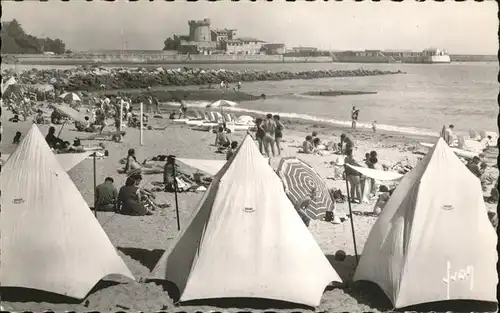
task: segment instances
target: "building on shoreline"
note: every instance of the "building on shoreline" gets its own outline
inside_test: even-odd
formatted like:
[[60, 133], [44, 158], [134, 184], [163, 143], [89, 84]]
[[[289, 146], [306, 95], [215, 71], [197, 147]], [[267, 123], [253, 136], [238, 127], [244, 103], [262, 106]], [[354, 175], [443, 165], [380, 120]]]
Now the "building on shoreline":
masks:
[[198, 21], [192, 20], [188, 21], [189, 29], [189, 35], [181, 36], [174, 36], [175, 39], [180, 41], [179, 47], [177, 51], [182, 54], [206, 54], [249, 55], [266, 54], [267, 49], [262, 49], [264, 41], [249, 37], [236, 37], [236, 29], [211, 29], [211, 20], [207, 18]]

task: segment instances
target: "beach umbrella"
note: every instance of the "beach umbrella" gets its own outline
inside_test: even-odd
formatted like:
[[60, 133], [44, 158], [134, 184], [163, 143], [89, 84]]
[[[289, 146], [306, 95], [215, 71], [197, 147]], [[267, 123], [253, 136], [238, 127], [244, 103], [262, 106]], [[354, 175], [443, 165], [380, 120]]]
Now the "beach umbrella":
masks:
[[324, 217], [327, 211], [333, 212], [335, 206], [327, 186], [323, 179], [316, 172], [312, 167], [303, 161], [294, 157], [286, 157], [281, 159], [277, 172], [283, 183], [287, 194], [292, 203], [296, 206], [302, 203], [307, 198], [311, 198], [310, 202], [304, 211], [307, 216], [312, 219], [320, 219]]
[[70, 102], [81, 101], [81, 99], [77, 94], [70, 92], [72, 93], [64, 93], [59, 96], [59, 98], [63, 99], [66, 102]]
[[[86, 123], [85, 116], [85, 115], [78, 111], [66, 105], [62, 104], [50, 103], [49, 106], [50, 106], [56, 110], [61, 114], [64, 116], [69, 118], [75, 121], [75, 122]], [[66, 123], [66, 121], [65, 121], [62, 126], [59, 132], [58, 136], [58, 138], [61, 133]]]
[[226, 100], [219, 100], [215, 102], [207, 105], [207, 108], [218, 108], [231, 107], [235, 107], [237, 104], [238, 103]]

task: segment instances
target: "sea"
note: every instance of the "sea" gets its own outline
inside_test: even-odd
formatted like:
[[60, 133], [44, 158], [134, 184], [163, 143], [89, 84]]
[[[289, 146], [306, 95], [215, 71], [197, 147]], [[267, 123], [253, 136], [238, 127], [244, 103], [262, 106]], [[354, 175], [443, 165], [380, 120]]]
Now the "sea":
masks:
[[[353, 105], [360, 109], [358, 127], [371, 128], [372, 122], [376, 121], [377, 129], [415, 135], [437, 136], [443, 125], [455, 124], [456, 133], [467, 133], [471, 129], [490, 131], [498, 133], [497, 120], [499, 109], [497, 102], [499, 91], [498, 75], [499, 71], [499, 62], [468, 62], [444, 64], [357, 64], [353, 63], [249, 64], [190, 64], [185, 66], [196, 68], [215, 68], [231, 70], [298, 71], [323, 70], [377, 69], [387, 71], [402, 70], [405, 74], [359, 77], [346, 77], [304, 80], [244, 82], [241, 91], [257, 95], [266, 94], [266, 100], [240, 102], [235, 110], [243, 113], [248, 112], [264, 114], [269, 113], [276, 113], [283, 117], [290, 117], [330, 123], [343, 126], [350, 126], [350, 113]], [[327, 91], [329, 90], [376, 92], [375, 94], [338, 96], [334, 97], [302, 95], [309, 91]], [[42, 69], [55, 68], [66, 69], [70, 66], [36, 66], [16, 65], [16, 70], [36, 68]], [[192, 102], [190, 106], [206, 106], [205, 102]], [[165, 68], [179, 68], [181, 65], [158, 65]], [[10, 65], [2, 65], [2, 70]]]

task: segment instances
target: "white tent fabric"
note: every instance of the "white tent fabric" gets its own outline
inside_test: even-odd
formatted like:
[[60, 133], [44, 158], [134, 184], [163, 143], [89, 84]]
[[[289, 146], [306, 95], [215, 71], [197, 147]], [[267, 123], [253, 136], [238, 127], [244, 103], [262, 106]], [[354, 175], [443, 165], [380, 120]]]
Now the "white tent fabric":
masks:
[[475, 300], [496, 302], [496, 287], [498, 280], [496, 270], [497, 256], [496, 247], [497, 237], [488, 217], [479, 180], [467, 169], [448, 146], [443, 139], [439, 139], [436, 145], [417, 165], [413, 170], [405, 175], [378, 218], [369, 235], [354, 277], [354, 281], [365, 280], [377, 283], [397, 308], [425, 303], [450, 300]]
[[3, 82], [2, 83], [1, 88], [1, 92], [4, 93], [10, 85], [12, 85], [17, 84], [17, 80], [12, 75], [7, 81]]
[[[56, 154], [55, 156], [59, 163], [66, 172], [70, 171], [72, 169], [93, 153], [95, 152], [91, 151], [86, 151], [88, 152], [76, 153]], [[9, 159], [10, 155], [9, 154], [5, 154], [1, 153], [0, 160], [4, 163]]]
[[207, 105], [206, 107], [209, 108], [216, 108], [231, 107], [235, 107], [237, 104], [238, 103], [226, 100], [219, 100], [215, 102]]
[[180, 301], [225, 298], [260, 298], [285, 301], [312, 306], [318, 306], [325, 287], [332, 281], [341, 282], [341, 279], [332, 267], [286, 195], [281, 181], [258, 150], [251, 137], [247, 136], [232, 159], [227, 162], [214, 178], [211, 185], [198, 205], [189, 224], [181, 233], [172, 246], [161, 258], [152, 273], [153, 279], [164, 279], [175, 283], [181, 292]]
[[345, 164], [348, 166], [365, 176], [372, 178], [376, 180], [385, 181], [395, 181], [401, 179], [404, 175], [394, 172], [388, 171], [384, 171], [373, 169], [361, 167], [353, 166], [349, 164]]
[[4, 287], [20, 287], [47, 291], [79, 299], [84, 298], [98, 281], [109, 274], [120, 274], [135, 279], [120, 257], [69, 176], [51, 151], [37, 127], [34, 125], [2, 169], [1, 181], [2, 189], [0, 220], [0, 284]]
[[217, 174], [227, 161], [223, 160], [217, 160], [197, 159], [193, 159], [177, 158], [176, 160], [184, 164], [202, 171], [213, 176]]

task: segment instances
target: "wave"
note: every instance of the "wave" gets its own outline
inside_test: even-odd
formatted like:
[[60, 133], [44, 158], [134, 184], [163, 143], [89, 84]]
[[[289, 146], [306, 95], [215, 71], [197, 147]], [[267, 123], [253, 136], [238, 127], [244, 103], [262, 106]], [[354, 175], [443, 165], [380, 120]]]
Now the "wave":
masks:
[[[351, 121], [330, 119], [304, 114], [299, 114], [291, 112], [272, 112], [240, 108], [224, 108], [225, 111], [238, 112], [243, 112], [255, 114], [265, 115], [269, 113], [274, 114], [278, 114], [282, 117], [305, 120], [312, 122], [316, 122], [327, 123], [343, 127], [351, 127]], [[427, 129], [382, 124], [377, 124], [377, 130], [382, 130], [404, 134], [424, 136], [437, 137], [439, 136], [439, 131], [435, 131]], [[183, 101], [189, 107], [204, 108], [212, 102], [206, 101]], [[362, 123], [358, 122], [356, 127], [364, 129], [372, 129], [372, 123]], [[177, 107], [181, 105], [177, 102], [165, 102], [166, 105]]]

